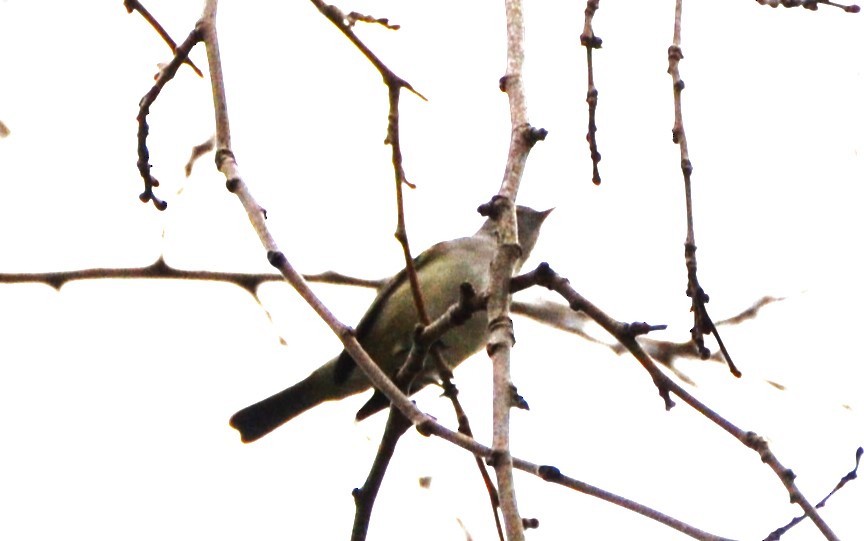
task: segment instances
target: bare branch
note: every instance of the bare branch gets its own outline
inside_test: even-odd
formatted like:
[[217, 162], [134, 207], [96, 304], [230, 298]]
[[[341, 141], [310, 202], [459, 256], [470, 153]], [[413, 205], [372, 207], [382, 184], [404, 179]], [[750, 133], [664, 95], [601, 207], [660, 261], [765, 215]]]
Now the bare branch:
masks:
[[177, 71], [193, 48], [202, 38], [197, 28], [191, 32], [187, 38], [175, 51], [175, 56], [160, 72], [155, 83], [148, 93], [142, 98], [139, 104], [139, 112], [137, 118], [139, 126], [138, 131], [138, 157], [137, 166], [145, 186], [144, 191], [139, 195], [139, 199], [145, 203], [152, 201], [155, 207], [160, 210], [165, 210], [168, 203], [157, 198], [153, 192], [153, 188], [159, 186], [158, 180], [150, 174], [149, 151], [147, 147], [147, 138], [149, 134], [149, 128], [146, 119], [151, 107], [165, 86], [175, 75]]
[[[821, 508], [827, 503], [828, 499], [845, 486], [850, 481], [857, 479], [857, 470], [860, 464], [860, 460], [864, 452], [864, 448], [859, 447], [856, 451], [855, 460], [855, 466], [845, 475], [841, 479], [830, 493], [817, 504], [815, 508]], [[770, 535], [765, 538], [765, 541], [779, 541], [782, 535], [807, 518], [806, 514], [794, 518], [786, 525], [773, 531]]]
[[[141, 3], [136, 0], [123, 0], [128, 13], [135, 11], [139, 12], [144, 19], [149, 23], [170, 48], [172, 53], [176, 53], [177, 45], [165, 29], [155, 18]], [[183, 60], [183, 63], [188, 64], [199, 77], [203, 77], [203, 73], [188, 57]]]
[[786, 8], [801, 7], [815, 12], [818, 8], [819, 4], [835, 7], [842, 9], [848, 13], [860, 13], [860, 7], [854, 4], [846, 5], [833, 2], [829, 0], [755, 0], [760, 4], [769, 6], [775, 8], [781, 5]]
[[713, 322], [708, 314], [706, 305], [710, 298], [699, 283], [697, 276], [696, 248], [693, 215], [691, 187], [691, 178], [693, 169], [689, 154], [683, 119], [681, 94], [685, 86], [680, 76], [679, 65], [683, 57], [681, 45], [681, 17], [683, 0], [676, 0], [676, 5], [674, 23], [673, 42], [668, 51], [668, 71], [673, 80], [674, 122], [673, 131], [673, 142], [679, 146], [684, 184], [686, 210], [687, 232], [685, 244], [685, 262], [688, 274], [687, 296], [691, 298], [691, 310], [694, 320], [694, 325], [691, 330], [691, 336], [702, 357], [706, 359], [710, 356], [710, 350], [705, 347], [703, 336], [707, 334], [713, 334], [733, 375], [740, 377], [741, 373], [734, 364]]
[[636, 340], [636, 336], [660, 327], [639, 323], [630, 324], [616, 321], [573, 289], [568, 280], [558, 275], [544, 263], [539, 266], [536, 273], [539, 283], [561, 295], [569, 304], [572, 309], [584, 311], [587, 315], [616, 338], [640, 363], [650, 375], [668, 409], [675, 405], [670, 396], [673, 393], [683, 399], [687, 404], [737, 439], [743, 444], [757, 452], [762, 460], [773, 470], [789, 492], [791, 501], [799, 505], [827, 539], [834, 541], [836, 537], [813, 506], [807, 500], [794, 484], [794, 473], [782, 465], [762, 438], [753, 432], [743, 430], [724, 418], [691, 395], [657, 368]]
[[511, 393], [510, 354], [514, 339], [510, 308], [509, 284], [520, 251], [517, 234], [515, 201], [522, 178], [529, 151], [537, 141], [545, 139], [547, 131], [531, 127], [528, 122], [527, 103], [523, 78], [524, 48], [524, 14], [521, 0], [504, 0], [507, 26], [507, 67], [498, 87], [507, 94], [510, 107], [511, 137], [503, 179], [498, 194], [488, 203], [481, 208], [481, 214], [493, 217], [498, 225], [498, 249], [490, 267], [488, 314], [490, 335], [487, 350], [493, 364], [493, 443], [494, 455], [491, 462], [496, 472], [501, 507], [508, 541], [520, 541], [524, 539], [523, 523], [518, 511], [513, 478], [509, 431], [510, 409], [513, 405]]
[[186, 177], [190, 176], [195, 163], [199, 158], [215, 149], [215, 135], [206, 141], [193, 147], [190, 157], [185, 166], [184, 169]]
[[603, 40], [594, 34], [592, 25], [593, 17], [599, 6], [599, 0], [586, 0], [585, 19], [583, 31], [580, 37], [580, 44], [586, 48], [586, 58], [588, 86], [587, 97], [589, 120], [586, 138], [589, 145], [592, 162], [592, 181], [596, 186], [602, 182], [599, 172], [599, 162], [601, 158], [598, 148], [596, 137], [597, 129], [595, 119], [599, 93], [594, 83], [593, 56], [593, 50], [601, 48]]

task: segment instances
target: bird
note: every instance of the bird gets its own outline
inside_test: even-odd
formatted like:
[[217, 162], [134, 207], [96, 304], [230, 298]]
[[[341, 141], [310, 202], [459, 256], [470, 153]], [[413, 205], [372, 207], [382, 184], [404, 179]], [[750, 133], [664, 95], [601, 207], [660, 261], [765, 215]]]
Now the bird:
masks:
[[[294, 385], [237, 412], [230, 418], [229, 425], [238, 430], [243, 443], [256, 441], [302, 413], [324, 402], [342, 399], [369, 389], [372, 385], [344, 349], [338, 356], [325, 363]], [[488, 285], [490, 264], [497, 249], [497, 229], [494, 219], [488, 218], [474, 235], [437, 243], [415, 258], [414, 264], [429, 317], [434, 321], [459, 299], [460, 285], [470, 283], [475, 291], [482, 292]], [[410, 289], [407, 273], [405, 268], [385, 283], [357, 325], [354, 336], [385, 373], [392, 377], [403, 363], [412, 347], [414, 329], [419, 320]], [[475, 313], [469, 320], [447, 332], [439, 341], [444, 361], [451, 369], [484, 347], [488, 339], [487, 318]], [[538, 238], [541, 226], [553, 209], [538, 211], [522, 205], [516, 207], [518, 238], [521, 250], [514, 272], [518, 270], [530, 254]], [[358, 421], [386, 407], [386, 403], [376, 405], [371, 401], [356, 414]], [[431, 375], [434, 369], [429, 368], [426, 372]]]

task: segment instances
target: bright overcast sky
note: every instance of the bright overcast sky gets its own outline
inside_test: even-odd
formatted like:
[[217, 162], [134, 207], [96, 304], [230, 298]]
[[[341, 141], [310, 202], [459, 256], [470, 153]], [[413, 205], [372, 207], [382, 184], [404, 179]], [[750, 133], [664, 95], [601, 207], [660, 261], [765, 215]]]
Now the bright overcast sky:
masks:
[[[233, 412], [296, 381], [340, 350], [337, 340], [286, 285], [263, 286], [260, 305], [247, 293], [225, 284], [98, 281], [68, 284], [58, 293], [41, 284], [0, 287], [0, 410], [3, 416], [0, 538], [9, 539], [346, 539], [354, 511], [350, 490], [363, 483], [385, 416], [355, 425], [352, 416], [364, 398], [321, 406], [252, 445], [242, 445], [226, 421]], [[708, 308], [716, 320], [735, 315], [765, 294], [788, 298], [723, 335], [744, 377], [736, 381], [721, 367], [682, 362], [678, 366], [698, 383], [692, 392], [738, 425], [764, 435], [814, 504], [853, 466], [855, 447], [864, 444], [857, 309], [863, 299], [858, 234], [862, 231], [864, 91], [862, 17], [833, 10], [770, 9], [750, 0], [686, 3], [684, 11], [684, 117], [691, 150], [700, 280], [712, 298]], [[121, 2], [0, 1], [0, 35], [4, 80], [0, 88], [0, 118], [12, 131], [0, 144], [0, 171], [5, 189], [0, 202], [0, 273], [146, 265], [161, 255], [180, 269], [270, 271], [263, 252], [239, 204], [205, 156], [188, 180], [182, 170], [191, 148], [213, 133], [209, 85], [185, 67], [163, 93], [150, 116], [150, 158], [169, 209], [161, 213], [136, 199], [142, 188], [135, 166], [137, 103], [170, 53], [138, 15], [127, 15]], [[671, 142], [672, 96], [666, 53], [671, 42], [673, 2], [603, 2], [594, 23], [604, 47], [595, 53], [602, 186], [590, 183], [584, 50], [579, 45], [584, 5], [528, 2], [525, 78], [531, 122], [550, 133], [531, 153], [518, 201], [537, 208], [556, 207], [528, 265], [547, 260], [587, 297], [619, 320], [670, 324], [658, 338], [684, 340], [690, 327], [683, 256], [684, 208], [678, 150]], [[334, 270], [374, 279], [399, 270], [389, 149], [385, 146], [386, 90], [370, 65], [309, 2], [225, 3], [218, 16], [235, 152], [247, 183], [268, 212], [273, 233], [291, 262], [304, 273]], [[682, 404], [667, 413], [649, 378], [634, 360], [519, 318], [513, 378], [532, 410], [513, 413], [513, 453], [656, 508], [721, 536], [761, 539], [797, 514], [780, 483], [755, 455]], [[471, 234], [481, 222], [472, 210], [498, 192], [510, 133], [507, 99], [496, 87], [506, 65], [503, 2], [407, 2], [363, 0], [338, 5], [402, 25], [398, 33], [362, 24], [357, 31], [390, 67], [430, 100], [402, 96], [402, 131], [407, 177], [419, 187], [406, 195], [409, 233], [415, 253], [439, 240]], [[410, 431], [401, 444], [376, 508], [369, 539], [465, 539], [460, 522], [477, 541], [495, 536], [486, 497], [472, 460], [462, 451]], [[525, 475], [516, 475], [520, 512], [542, 523], [529, 539], [686, 539], [652, 521]], [[482, 354], [456, 372], [478, 439], [489, 442], [489, 364]], [[823, 514], [844, 540], [861, 537], [864, 488], [853, 482], [832, 501]], [[185, 38], [200, 12], [199, 2], [146, 2], [177, 42]], [[372, 297], [369, 292], [324, 285], [316, 289], [342, 320], [354, 325]], [[445, 403], [431, 390], [418, 396], [419, 406], [454, 427]], [[808, 523], [782, 538], [786, 541], [818, 538]], [[432, 476], [431, 488], [419, 489], [417, 478]], [[191, 58], [205, 69], [203, 46]], [[781, 393], [767, 379], [788, 385]]]

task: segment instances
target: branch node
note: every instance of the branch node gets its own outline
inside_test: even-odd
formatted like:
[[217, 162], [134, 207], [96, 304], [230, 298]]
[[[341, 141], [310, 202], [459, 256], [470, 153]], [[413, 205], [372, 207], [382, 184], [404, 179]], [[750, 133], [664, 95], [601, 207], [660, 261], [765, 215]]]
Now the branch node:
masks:
[[[488, 330], [491, 335], [495, 335], [498, 330], [502, 329], [508, 333], [512, 345], [515, 344], [515, 337], [513, 331], [513, 323], [511, 318], [506, 316], [500, 316], [491, 320], [488, 325]], [[499, 342], [491, 342], [486, 346], [487, 353], [491, 358], [504, 345]]]
[[505, 211], [509, 202], [508, 198], [497, 194], [491, 198], [489, 202], [483, 204], [478, 207], [477, 211], [481, 216], [497, 220], [503, 211]]
[[523, 135], [525, 141], [529, 148], [531, 148], [539, 141], [544, 141], [548, 133], [547, 129], [540, 128], [536, 128], [532, 126], [528, 126], [526, 130], [524, 130]]
[[681, 163], [681, 167], [684, 174], [688, 176], [691, 176], [693, 171], [693, 167], [691, 161], [688, 159], [683, 159]]
[[561, 479], [561, 472], [557, 467], [548, 465], [541, 465], [538, 469], [538, 473], [539, 477], [545, 481], [556, 482]]
[[434, 423], [428, 419], [421, 422], [416, 425], [416, 431], [426, 438], [434, 434]]
[[501, 451], [494, 448], [486, 459], [486, 464], [491, 467], [496, 467], [505, 454]]
[[465, 282], [460, 285], [459, 297], [456, 310], [452, 311], [451, 316], [451, 321], [455, 327], [463, 324], [473, 316], [474, 312], [473, 306], [477, 298], [476, 292], [470, 283]]
[[230, 149], [226, 148], [220, 148], [215, 154], [215, 162], [217, 169], [221, 171], [222, 166], [226, 160], [230, 158], [232, 160], [236, 162], [236, 159], [234, 154]]
[[650, 325], [645, 322], [632, 322], [634, 323], [624, 324], [623, 332], [633, 337], [643, 335], [653, 331], [666, 329], [667, 325], [663, 324], [655, 325]]
[[599, 37], [592, 34], [588, 35], [583, 33], [580, 37], [580, 43], [581, 45], [591, 49], [598, 49], [602, 47], [602, 39]]
[[285, 264], [287, 260], [284, 254], [280, 251], [268, 251], [267, 256], [268, 261], [273, 267], [280, 268]]
[[539, 528], [539, 520], [536, 518], [522, 518], [523, 529], [535, 529]]
[[511, 407], [528, 411], [530, 408], [526, 400], [522, 396], [518, 394], [517, 387], [511, 383], [509, 387], [510, 387], [510, 403]]

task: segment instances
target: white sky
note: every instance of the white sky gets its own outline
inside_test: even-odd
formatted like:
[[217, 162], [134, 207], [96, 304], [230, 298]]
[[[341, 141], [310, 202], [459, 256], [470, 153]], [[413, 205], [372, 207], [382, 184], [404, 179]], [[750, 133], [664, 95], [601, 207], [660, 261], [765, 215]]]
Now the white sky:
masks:
[[[352, 419], [363, 398], [318, 407], [254, 445], [242, 445], [226, 421], [234, 411], [296, 381], [339, 350], [338, 343], [286, 285], [262, 287], [263, 309], [245, 292], [225, 284], [101, 281], [66, 285], [59, 294], [42, 284], [0, 287], [1, 539], [346, 538], [354, 512], [350, 489], [363, 483], [384, 416], [356, 425]], [[723, 335], [745, 377], [737, 382], [720, 367], [683, 363], [699, 397], [733, 421], [765, 436], [815, 504], [852, 465], [855, 448], [864, 443], [857, 310], [862, 297], [858, 234], [862, 226], [862, 18], [835, 11], [774, 10], [744, 0], [685, 4], [682, 70], [686, 129], [691, 147], [700, 277], [716, 320], [736, 314], [764, 294], [790, 297]], [[206, 157], [189, 180], [182, 176], [189, 149], [213, 132], [209, 84], [183, 68], [150, 115], [152, 164], [170, 208], [163, 214], [140, 202], [135, 147], [137, 104], [168, 51], [139, 17], [127, 15], [120, 2], [34, 2], [0, 1], [0, 48], [5, 78], [0, 90], [0, 117], [13, 132], [1, 142], [0, 272], [20, 272], [146, 265], [163, 253], [170, 264], [187, 269], [269, 271], [266, 259], [240, 207]], [[528, 3], [526, 81], [531, 122], [551, 133], [531, 154], [519, 201], [537, 208], [556, 207], [531, 261], [545, 260], [615, 318], [671, 325], [659, 338], [684, 339], [690, 326], [683, 260], [684, 216], [678, 149], [671, 144], [672, 96], [665, 52], [671, 42], [673, 2], [602, 3], [594, 29], [605, 42], [595, 56], [602, 187], [591, 185], [586, 130], [584, 50], [578, 46], [583, 4]], [[235, 154], [286, 255], [304, 272], [335, 270], [376, 279], [399, 268], [389, 147], [385, 147], [386, 91], [372, 67], [308, 2], [234, 3], [221, 6], [220, 27]], [[513, 414], [513, 452], [730, 538], [762, 538], [796, 514], [777, 478], [749, 451], [681, 404], [669, 414], [636, 361], [518, 319], [513, 379], [533, 409]], [[340, 7], [391, 19], [401, 31], [361, 26], [358, 31], [386, 62], [431, 101], [404, 94], [401, 124], [407, 174], [419, 187], [407, 195], [409, 233], [415, 253], [436, 241], [472, 233], [480, 223], [472, 209], [498, 191], [509, 135], [507, 100], [496, 87], [505, 66], [503, 3], [355, 1]], [[370, 539], [463, 539], [457, 517], [477, 540], [495, 536], [486, 497], [470, 457], [444, 443], [411, 433], [403, 439], [374, 514]], [[530, 539], [686, 539], [664, 526], [521, 474], [516, 478], [521, 512], [542, 522]], [[489, 442], [489, 363], [481, 356], [456, 372], [478, 438]], [[854, 482], [836, 496], [823, 514], [842, 539], [861, 537], [864, 490]], [[147, 5], [179, 43], [191, 29], [202, 7], [196, 2], [150, 1]], [[371, 293], [324, 285], [316, 289], [346, 323], [354, 324], [371, 298]], [[429, 391], [417, 397], [421, 407], [453, 425], [445, 403]], [[783, 537], [788, 541], [818, 538], [808, 523]], [[766, 378], [789, 385], [782, 393], [763, 383]], [[431, 490], [419, 489], [417, 477], [432, 476]], [[192, 58], [204, 69], [203, 47]]]

